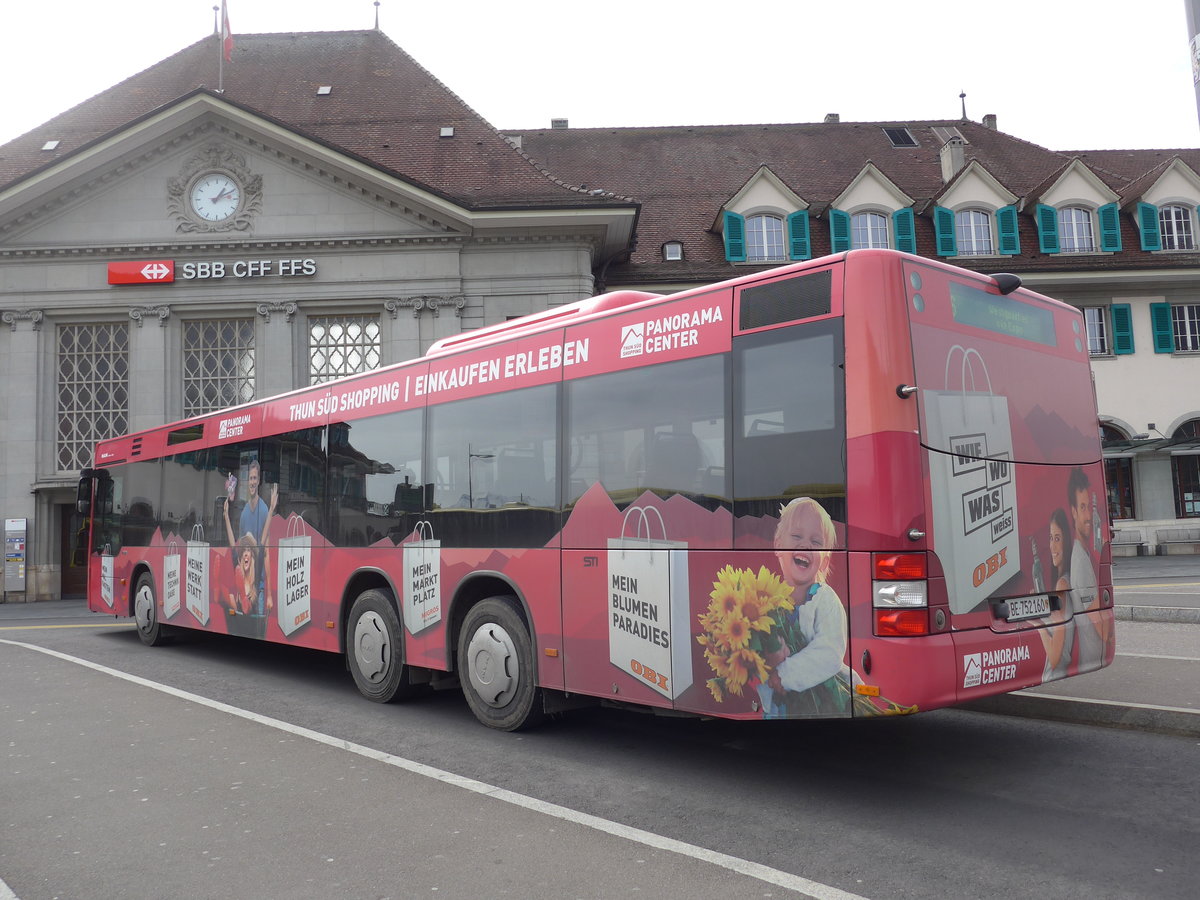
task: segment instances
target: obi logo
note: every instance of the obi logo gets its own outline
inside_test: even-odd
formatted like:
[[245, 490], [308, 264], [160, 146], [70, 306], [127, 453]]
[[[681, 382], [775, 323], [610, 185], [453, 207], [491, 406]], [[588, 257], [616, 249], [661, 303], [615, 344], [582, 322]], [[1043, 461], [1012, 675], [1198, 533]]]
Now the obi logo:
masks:
[[642, 355], [644, 351], [645, 322], [622, 327], [620, 358], [625, 358]]

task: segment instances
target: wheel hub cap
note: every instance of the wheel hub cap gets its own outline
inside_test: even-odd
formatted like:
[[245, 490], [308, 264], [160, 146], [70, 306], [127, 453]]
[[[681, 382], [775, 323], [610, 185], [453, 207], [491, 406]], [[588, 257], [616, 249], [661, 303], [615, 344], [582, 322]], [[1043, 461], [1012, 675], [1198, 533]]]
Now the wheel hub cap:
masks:
[[475, 633], [468, 646], [468, 674], [471, 685], [482, 700], [492, 707], [499, 708], [507, 704], [511, 698], [512, 692], [519, 682], [519, 672], [516, 648], [507, 632], [495, 623], [488, 623]]
[[388, 636], [381, 617], [376, 612], [368, 612], [358, 619], [353, 637], [355, 658], [363, 675], [374, 684], [382, 680], [386, 675], [392, 654]]

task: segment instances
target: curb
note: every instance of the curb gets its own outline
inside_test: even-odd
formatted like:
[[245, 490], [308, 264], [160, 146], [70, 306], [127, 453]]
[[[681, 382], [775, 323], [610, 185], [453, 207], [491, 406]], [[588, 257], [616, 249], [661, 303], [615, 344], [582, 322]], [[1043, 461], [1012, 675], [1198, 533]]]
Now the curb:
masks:
[[987, 713], [1124, 729], [1187, 737], [1200, 737], [1200, 710], [1061, 697], [1035, 693], [1021, 692], [984, 698], [959, 705], [961, 709]]
[[1193, 624], [1200, 624], [1200, 608], [1182, 607], [1114, 605], [1115, 618], [1119, 621], [1151, 622]]

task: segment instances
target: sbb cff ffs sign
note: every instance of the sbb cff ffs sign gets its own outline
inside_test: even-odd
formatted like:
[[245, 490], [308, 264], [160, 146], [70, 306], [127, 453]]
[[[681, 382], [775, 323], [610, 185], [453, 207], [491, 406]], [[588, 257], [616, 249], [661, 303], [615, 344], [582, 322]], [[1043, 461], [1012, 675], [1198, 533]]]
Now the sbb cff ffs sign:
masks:
[[177, 274], [181, 281], [222, 279], [228, 276], [235, 278], [256, 278], [268, 276], [289, 277], [316, 275], [317, 268], [316, 261], [310, 258], [298, 259], [246, 259], [230, 261], [196, 261], [179, 264], [178, 272], [174, 260], [146, 260], [108, 263], [108, 284], [153, 284], [175, 282]]
[[108, 284], [118, 284], [167, 283], [175, 281], [175, 265], [173, 260], [143, 260], [127, 262], [113, 262], [108, 264]]

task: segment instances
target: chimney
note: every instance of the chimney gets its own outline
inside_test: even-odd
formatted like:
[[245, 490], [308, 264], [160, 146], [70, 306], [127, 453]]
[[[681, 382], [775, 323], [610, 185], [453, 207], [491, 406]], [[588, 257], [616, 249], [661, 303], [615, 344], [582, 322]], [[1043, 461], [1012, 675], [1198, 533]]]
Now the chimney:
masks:
[[984, 114], [982, 122], [983, 126], [996, 131], [997, 125], [997, 119], [996, 114]]
[[827, 113], [824, 118], [824, 123], [840, 123], [840, 113]]
[[963, 167], [965, 162], [964, 143], [960, 138], [955, 137], [948, 140], [942, 147], [940, 151], [940, 159], [943, 182], [948, 183]]
[[551, 129], [568, 129], [568, 118], [551, 118]]

